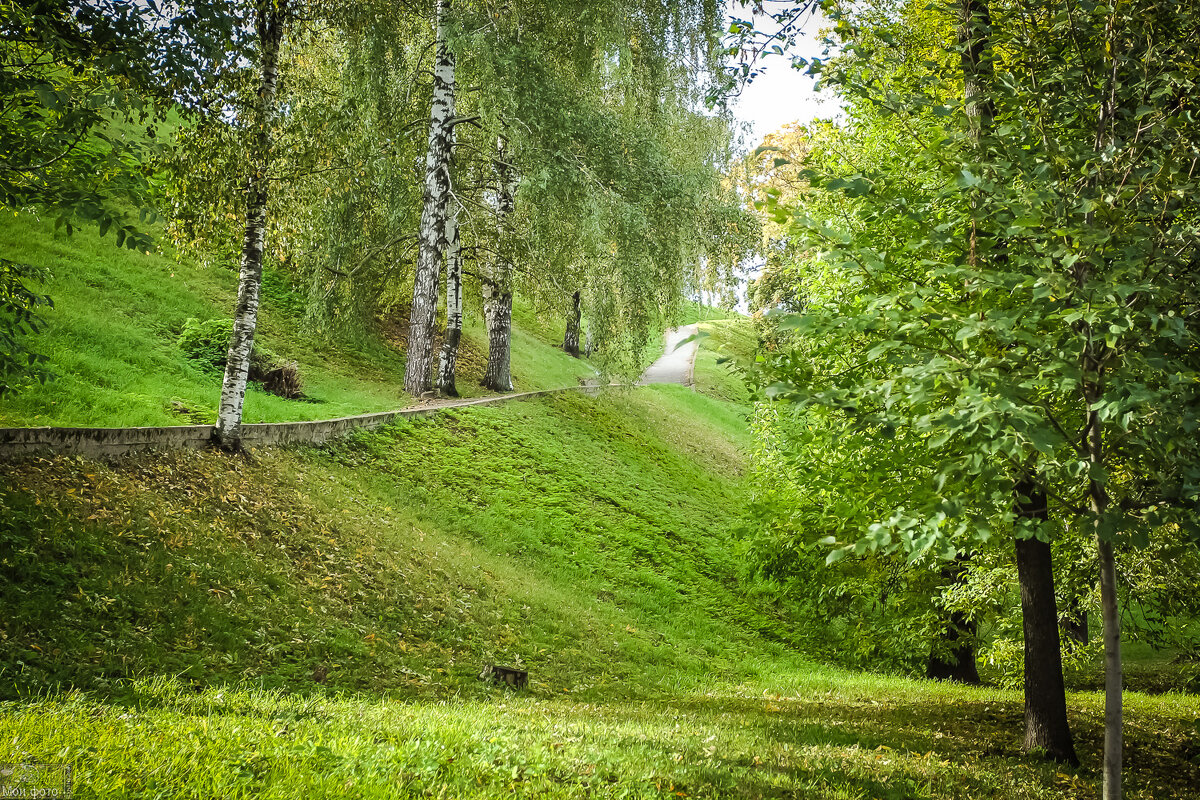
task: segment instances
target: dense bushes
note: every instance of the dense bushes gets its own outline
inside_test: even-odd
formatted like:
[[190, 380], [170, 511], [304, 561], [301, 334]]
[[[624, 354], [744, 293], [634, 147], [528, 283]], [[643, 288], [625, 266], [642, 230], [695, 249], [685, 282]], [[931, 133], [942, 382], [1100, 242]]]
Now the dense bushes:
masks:
[[[194, 361], [205, 371], [219, 373], [224, 369], [228, 349], [232, 334], [233, 319], [211, 319], [203, 321], [192, 318], [186, 321], [177, 341], [178, 346], [185, 356]], [[295, 399], [303, 397], [301, 381], [297, 362], [285, 362], [268, 349], [256, 343], [251, 352], [250, 361], [249, 380], [261, 383], [264, 390], [278, 396]]]

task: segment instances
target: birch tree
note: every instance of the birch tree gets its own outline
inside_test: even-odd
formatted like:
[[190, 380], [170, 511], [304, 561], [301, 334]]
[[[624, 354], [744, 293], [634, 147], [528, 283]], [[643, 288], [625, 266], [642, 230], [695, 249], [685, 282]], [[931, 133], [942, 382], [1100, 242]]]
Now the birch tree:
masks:
[[452, 199], [446, 221], [446, 323], [440, 354], [436, 385], [438, 390], [446, 396], [455, 397], [459, 396], [456, 385], [456, 366], [463, 325], [463, 278], [461, 244], [458, 220], [459, 210], [457, 202]]
[[405, 390], [415, 396], [430, 390], [434, 332], [438, 300], [438, 281], [446, 243], [446, 217], [451, 191], [451, 163], [454, 149], [455, 79], [455, 56], [447, 39], [450, 0], [438, 0], [436, 14], [436, 51], [433, 93], [425, 168], [423, 208], [418, 235], [419, 243], [410, 316], [405, 379]]
[[580, 355], [580, 339], [582, 316], [582, 307], [581, 292], [577, 289], [572, 295], [572, 302], [564, 335], [563, 350], [577, 359]]
[[257, 88], [246, 123], [250, 129], [250, 170], [245, 189], [245, 222], [234, 323], [221, 390], [214, 439], [221, 448], [233, 450], [240, 449], [243, 406], [257, 321], [262, 275], [272, 154], [271, 132], [278, 110], [276, 98], [280, 49], [289, 20], [288, 0], [257, 0], [253, 12], [257, 65]]
[[481, 277], [484, 316], [488, 339], [488, 356], [483, 383], [484, 387], [500, 392], [513, 391], [511, 375], [511, 331], [513, 298], [512, 275], [511, 237], [518, 179], [509, 149], [509, 143], [504, 136], [497, 137], [495, 164], [497, 178], [496, 207], [496, 222], [499, 244], [490, 267]]
[[517, 180], [507, 243], [487, 242], [502, 257], [491, 262], [480, 292], [492, 298], [487, 307], [500, 311], [508, 293], [526, 292], [532, 302], [573, 314], [574, 291], [580, 290], [580, 313], [587, 316], [610, 369], [636, 375], [648, 331], [666, 322], [710, 251], [713, 263], [733, 261], [723, 237], [729, 225], [748, 233], [753, 226], [731, 195], [723, 193], [720, 170], [731, 138], [728, 119], [701, 114], [705, 70], [719, 61], [715, 26], [720, 10], [709, 0], [677, 4], [604, 2], [553, 4], [527, 0], [500, 18], [476, 16], [463, 9], [462, 63], [471, 84], [489, 87], [477, 100], [485, 136], [503, 135]]

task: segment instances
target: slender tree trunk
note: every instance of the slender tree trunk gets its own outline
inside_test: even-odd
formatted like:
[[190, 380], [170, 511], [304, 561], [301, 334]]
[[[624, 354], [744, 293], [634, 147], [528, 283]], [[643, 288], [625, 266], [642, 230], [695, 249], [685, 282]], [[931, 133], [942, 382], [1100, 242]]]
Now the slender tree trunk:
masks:
[[511, 370], [511, 315], [513, 298], [511, 284], [512, 265], [510, 261], [511, 244], [509, 240], [515, 201], [517, 178], [509, 157], [507, 139], [498, 136], [496, 162], [499, 180], [497, 203], [497, 219], [500, 243], [491, 274], [482, 281], [485, 320], [489, 339], [488, 361], [483, 382], [484, 386], [494, 391], [505, 392], [512, 391]]
[[1100, 570], [1101, 600], [1105, 654], [1105, 726], [1103, 772], [1103, 800], [1120, 800], [1122, 795], [1123, 730], [1121, 641], [1116, 589], [1115, 561], [1111, 542], [1098, 540], [1098, 557]]
[[[1100, 581], [1105, 659], [1105, 726], [1102, 800], [1120, 800], [1122, 795], [1123, 728], [1123, 678], [1119, 613], [1117, 596], [1115, 562], [1112, 541], [1104, 536], [1101, 519], [1108, 509], [1109, 500], [1104, 486], [1093, 478], [1089, 480], [1089, 499], [1095, 527]], [[1098, 383], [1102, 370], [1102, 362], [1095, 353], [1096, 343], [1088, 329], [1088, 345], [1085, 357], [1085, 373], [1095, 378], [1084, 377], [1084, 395], [1088, 408], [1088, 425], [1084, 443], [1091, 474], [1096, 474], [1102, 467], [1104, 460], [1103, 433], [1098, 413], [1093, 409], [1102, 395]]]
[[438, 279], [446, 238], [446, 211], [451, 192], [450, 169], [454, 146], [455, 80], [455, 60], [446, 40], [446, 19], [450, 9], [450, 0], [437, 0], [437, 43], [430, 127], [428, 141], [422, 214], [419, 231], [419, 244], [408, 338], [405, 390], [415, 396], [430, 390], [433, 346], [438, 298]]
[[246, 190], [246, 213], [238, 292], [233, 328], [222, 386], [214, 440], [220, 447], [230, 450], [240, 449], [244, 399], [256, 329], [264, 254], [269, 182], [268, 177], [271, 161], [271, 127], [275, 113], [278, 76], [278, 56], [284, 32], [287, 0], [258, 0], [255, 15], [256, 34], [260, 52], [260, 85], [254, 109], [255, 122], [251, 153], [252, 167]]
[[[1082, 443], [1089, 470], [1088, 492], [1096, 538], [1101, 595], [1101, 610], [1105, 656], [1105, 730], [1102, 773], [1102, 800], [1122, 800], [1123, 727], [1123, 674], [1115, 563], [1112, 540], [1104, 535], [1103, 518], [1108, 509], [1109, 499], [1105, 487], [1095, 476], [1103, 472], [1105, 457], [1102, 422], [1096, 407], [1102, 397], [1105, 365], [1109, 353], [1102, 337], [1098, 338], [1090, 323], [1082, 322], [1079, 328], [1084, 340], [1082, 394], [1085, 402], [1087, 423]], [[1111, 126], [1115, 117], [1114, 87], [1118, 84], [1118, 55], [1119, 49], [1114, 13], [1106, 25], [1106, 52], [1109, 60], [1107, 82], [1099, 109], [1094, 147], [1098, 155], [1113, 139]], [[1082, 297], [1087, 295], [1085, 289], [1091, 275], [1086, 260], [1082, 259], [1077, 263], [1076, 282]], [[1094, 222], [1093, 212], [1088, 213], [1088, 222]]]
[[581, 293], [577, 290], [573, 295], [573, 306], [571, 314], [568, 318], [563, 347], [567, 353], [577, 358], [580, 356], [580, 336], [582, 309], [581, 304]]
[[446, 286], [447, 292], [446, 307], [446, 326], [439, 363], [437, 383], [438, 388], [443, 394], [453, 397], [459, 396], [456, 387], [455, 378], [457, 354], [461, 336], [463, 317], [462, 306], [462, 268], [457, 206], [452, 202], [447, 216], [446, 227], [447, 244], [446, 251]]
[[594, 349], [593, 330], [591, 322], [589, 321], [586, 327], [584, 351], [584, 355], [590, 359]]
[[[1052, 563], [1051, 545], [1035, 538], [1017, 539], [1015, 543], [1024, 632], [1025, 751], [1042, 751], [1048, 758], [1078, 765], [1067, 717]], [[1032, 479], [1022, 479], [1014, 487], [1017, 516], [1027, 519], [1045, 520], [1049, 518], [1046, 496]]]
[[[946, 654], [942, 654], [942, 648], [936, 647], [931, 653], [927, 666], [926, 674], [929, 679], [948, 680], [974, 685], [980, 683], [975, 656], [975, 644], [978, 624], [960, 611], [951, 611], [944, 617], [941, 641], [945, 646]], [[966, 577], [966, 567], [970, 557], [961, 554], [941, 569], [941, 576], [946, 585], [961, 583]]]

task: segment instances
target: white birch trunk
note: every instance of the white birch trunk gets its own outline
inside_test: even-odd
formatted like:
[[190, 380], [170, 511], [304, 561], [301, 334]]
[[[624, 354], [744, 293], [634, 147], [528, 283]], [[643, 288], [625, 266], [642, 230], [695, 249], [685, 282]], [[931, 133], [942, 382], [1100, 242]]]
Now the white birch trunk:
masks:
[[459, 396], [456, 387], [456, 363], [463, 322], [462, 267], [457, 205], [452, 202], [448, 211], [446, 223], [446, 289], [447, 293], [446, 306], [446, 326], [439, 363], [437, 383], [437, 387], [443, 394], [454, 397]]
[[410, 318], [405, 379], [405, 390], [415, 396], [430, 390], [432, 359], [438, 297], [438, 280], [445, 243], [446, 212], [451, 192], [450, 169], [454, 146], [455, 80], [455, 58], [448, 46], [445, 34], [446, 19], [450, 9], [450, 0], [437, 0], [437, 46], [430, 128], [428, 140], [422, 216], [419, 231], [419, 245]]
[[228, 450], [240, 449], [244, 400], [257, 322], [265, 240], [271, 148], [270, 132], [276, 111], [279, 51], [283, 36], [288, 0], [259, 0], [256, 6], [255, 24], [260, 53], [260, 86], [254, 109], [251, 169], [246, 192], [246, 214], [237, 303], [235, 308], [233, 329], [222, 386], [214, 439], [217, 445]]
[[511, 163], [506, 140], [502, 136], [497, 139], [497, 153], [496, 160], [500, 183], [497, 206], [497, 221], [501, 241], [490, 278], [483, 280], [484, 311], [489, 340], [488, 361], [483, 383], [486, 388], [502, 392], [512, 391], [511, 370], [511, 322], [512, 296], [511, 281], [512, 265], [510, 260], [511, 244], [505, 240], [510, 234], [511, 219], [514, 210], [517, 179]]

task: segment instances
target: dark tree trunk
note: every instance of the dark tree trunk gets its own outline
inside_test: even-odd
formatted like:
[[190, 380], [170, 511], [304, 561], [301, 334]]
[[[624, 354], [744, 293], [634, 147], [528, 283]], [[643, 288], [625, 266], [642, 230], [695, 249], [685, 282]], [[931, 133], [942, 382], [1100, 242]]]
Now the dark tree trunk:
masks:
[[240, 450], [244, 399], [257, 323], [266, 233], [271, 145], [270, 133], [276, 110], [279, 53], [284, 34], [288, 2], [284, 0], [275, 3], [259, 0], [255, 12], [256, 35], [259, 47], [259, 88], [254, 109], [255, 123], [250, 155], [252, 167], [246, 191], [247, 201], [238, 294], [231, 340], [228, 351], [214, 435], [215, 443], [226, 450]]
[[[1018, 538], [1015, 543], [1016, 557], [1021, 596], [1024, 637], [1025, 751], [1044, 753], [1048, 758], [1074, 765], [1078, 764], [1067, 715], [1050, 544], [1034, 538]], [[1032, 480], [1024, 479], [1014, 486], [1016, 512], [1021, 519], [1048, 520], [1046, 496]]]
[[489, 342], [487, 367], [482, 384], [486, 388], [500, 392], [509, 392], [513, 390], [510, 367], [511, 355], [511, 314], [513, 297], [511, 291], [506, 291], [485, 280], [482, 285], [484, 305], [484, 313]]
[[563, 347], [565, 351], [576, 358], [580, 357], [580, 337], [582, 310], [581, 305], [581, 293], [577, 290], [573, 295], [573, 310], [568, 318]]
[[1090, 644], [1090, 634], [1089, 615], [1087, 610], [1080, 608], [1077, 599], [1072, 602], [1071, 607], [1060, 615], [1059, 621], [1064, 643], [1069, 651], [1073, 651], [1075, 647], [1084, 646]]
[[[980, 683], [975, 657], [975, 647], [977, 631], [977, 623], [958, 610], [946, 613], [939, 643], [931, 652], [926, 672], [928, 679], [946, 680], [975, 685]], [[945, 584], [950, 585], [964, 581], [969, 556], [960, 555], [941, 569], [941, 575]]]
[[456, 364], [458, 348], [460, 343], [463, 319], [462, 310], [462, 263], [457, 208], [452, 204], [447, 216], [446, 227], [447, 245], [446, 250], [447, 294], [446, 327], [439, 362], [437, 381], [437, 387], [445, 396], [459, 397], [456, 387]]

